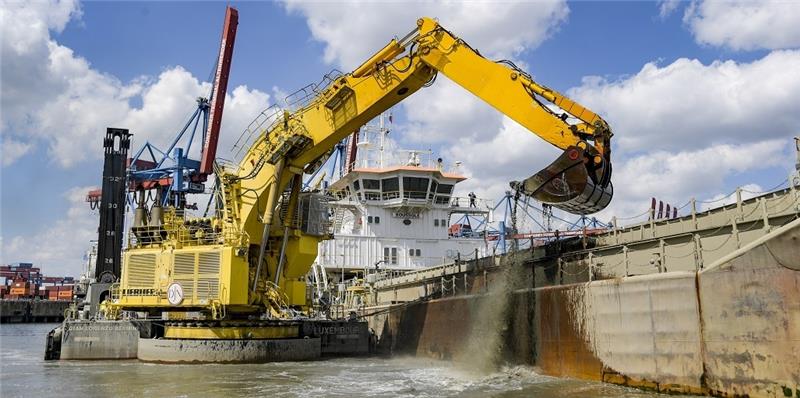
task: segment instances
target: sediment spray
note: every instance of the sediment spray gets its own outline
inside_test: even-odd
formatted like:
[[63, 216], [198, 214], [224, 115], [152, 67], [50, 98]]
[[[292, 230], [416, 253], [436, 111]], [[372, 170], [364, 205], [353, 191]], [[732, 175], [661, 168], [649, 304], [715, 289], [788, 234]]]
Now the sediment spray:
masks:
[[486, 373], [495, 371], [508, 362], [508, 355], [507, 334], [511, 326], [513, 310], [514, 291], [526, 287], [527, 276], [520, 260], [515, 259], [512, 254], [504, 258], [498, 271], [492, 274], [495, 278], [488, 284], [488, 290], [472, 311], [470, 329], [462, 348], [455, 358], [460, 367], [473, 371]]

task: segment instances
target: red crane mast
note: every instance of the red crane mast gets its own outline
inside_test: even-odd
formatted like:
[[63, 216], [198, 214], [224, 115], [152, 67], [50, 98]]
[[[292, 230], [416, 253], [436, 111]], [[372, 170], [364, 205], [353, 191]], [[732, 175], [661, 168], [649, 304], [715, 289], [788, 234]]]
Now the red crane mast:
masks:
[[227, 7], [221, 40], [219, 55], [214, 82], [212, 89], [208, 128], [205, 137], [199, 174], [204, 176], [212, 173], [216, 152], [224, 106], [232, 57], [238, 22], [238, 11], [232, 7]]

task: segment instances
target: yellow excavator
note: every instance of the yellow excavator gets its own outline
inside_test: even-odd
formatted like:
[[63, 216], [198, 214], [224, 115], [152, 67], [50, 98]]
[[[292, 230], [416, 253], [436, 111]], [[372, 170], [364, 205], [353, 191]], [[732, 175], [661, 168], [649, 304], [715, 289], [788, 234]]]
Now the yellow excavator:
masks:
[[[308, 309], [305, 278], [316, 256], [319, 241], [331, 238], [327, 228], [329, 215], [325, 195], [302, 191], [302, 178], [321, 167], [337, 143], [386, 110], [433, 83], [438, 74], [442, 74], [565, 153], [547, 168], [511, 186], [519, 192], [572, 213], [587, 214], [606, 208], [612, 197], [610, 149], [611, 131], [607, 123], [596, 114], [554, 90], [540, 84], [510, 61], [493, 61], [485, 58], [475, 49], [430, 18], [420, 18], [411, 33], [388, 44], [349, 74], [331, 74], [291, 111], [282, 111], [246, 145], [244, 155], [238, 164], [217, 164], [216, 214], [209, 218], [190, 219], [178, 208], [159, 209], [145, 225], [133, 226], [123, 261], [121, 280], [102, 307], [107, 318], [113, 319], [135, 312], [177, 321], [165, 323], [163, 339], [260, 339], [297, 337], [297, 330], [282, 324], [253, 326], [252, 320], [294, 320]], [[194, 323], [178, 322], [192, 316]]]

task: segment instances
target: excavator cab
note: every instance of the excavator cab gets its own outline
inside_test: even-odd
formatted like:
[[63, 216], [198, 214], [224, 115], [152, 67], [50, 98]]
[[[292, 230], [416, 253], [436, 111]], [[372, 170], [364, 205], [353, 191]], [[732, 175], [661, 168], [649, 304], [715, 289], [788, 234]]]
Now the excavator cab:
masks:
[[582, 215], [596, 213], [607, 207], [613, 196], [613, 186], [610, 181], [611, 170], [610, 163], [595, 155], [584, 141], [578, 145], [568, 147], [563, 154], [547, 167], [523, 181], [514, 181], [509, 184], [513, 189], [537, 200], [570, 213]]

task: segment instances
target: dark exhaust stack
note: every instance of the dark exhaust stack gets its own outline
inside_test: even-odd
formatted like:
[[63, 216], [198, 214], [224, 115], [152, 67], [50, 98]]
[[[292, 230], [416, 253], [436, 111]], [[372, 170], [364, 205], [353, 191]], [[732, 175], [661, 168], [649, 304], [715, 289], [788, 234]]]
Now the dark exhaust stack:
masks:
[[[581, 215], [596, 213], [607, 207], [613, 196], [613, 186], [610, 181], [611, 168], [603, 161], [594, 163], [592, 159], [602, 159], [596, 156], [591, 155], [588, 151], [577, 146], [568, 147], [562, 155], [544, 169], [523, 181], [514, 181], [510, 183], [512, 188], [539, 201], [568, 212]], [[590, 171], [589, 165], [595, 165]]]

